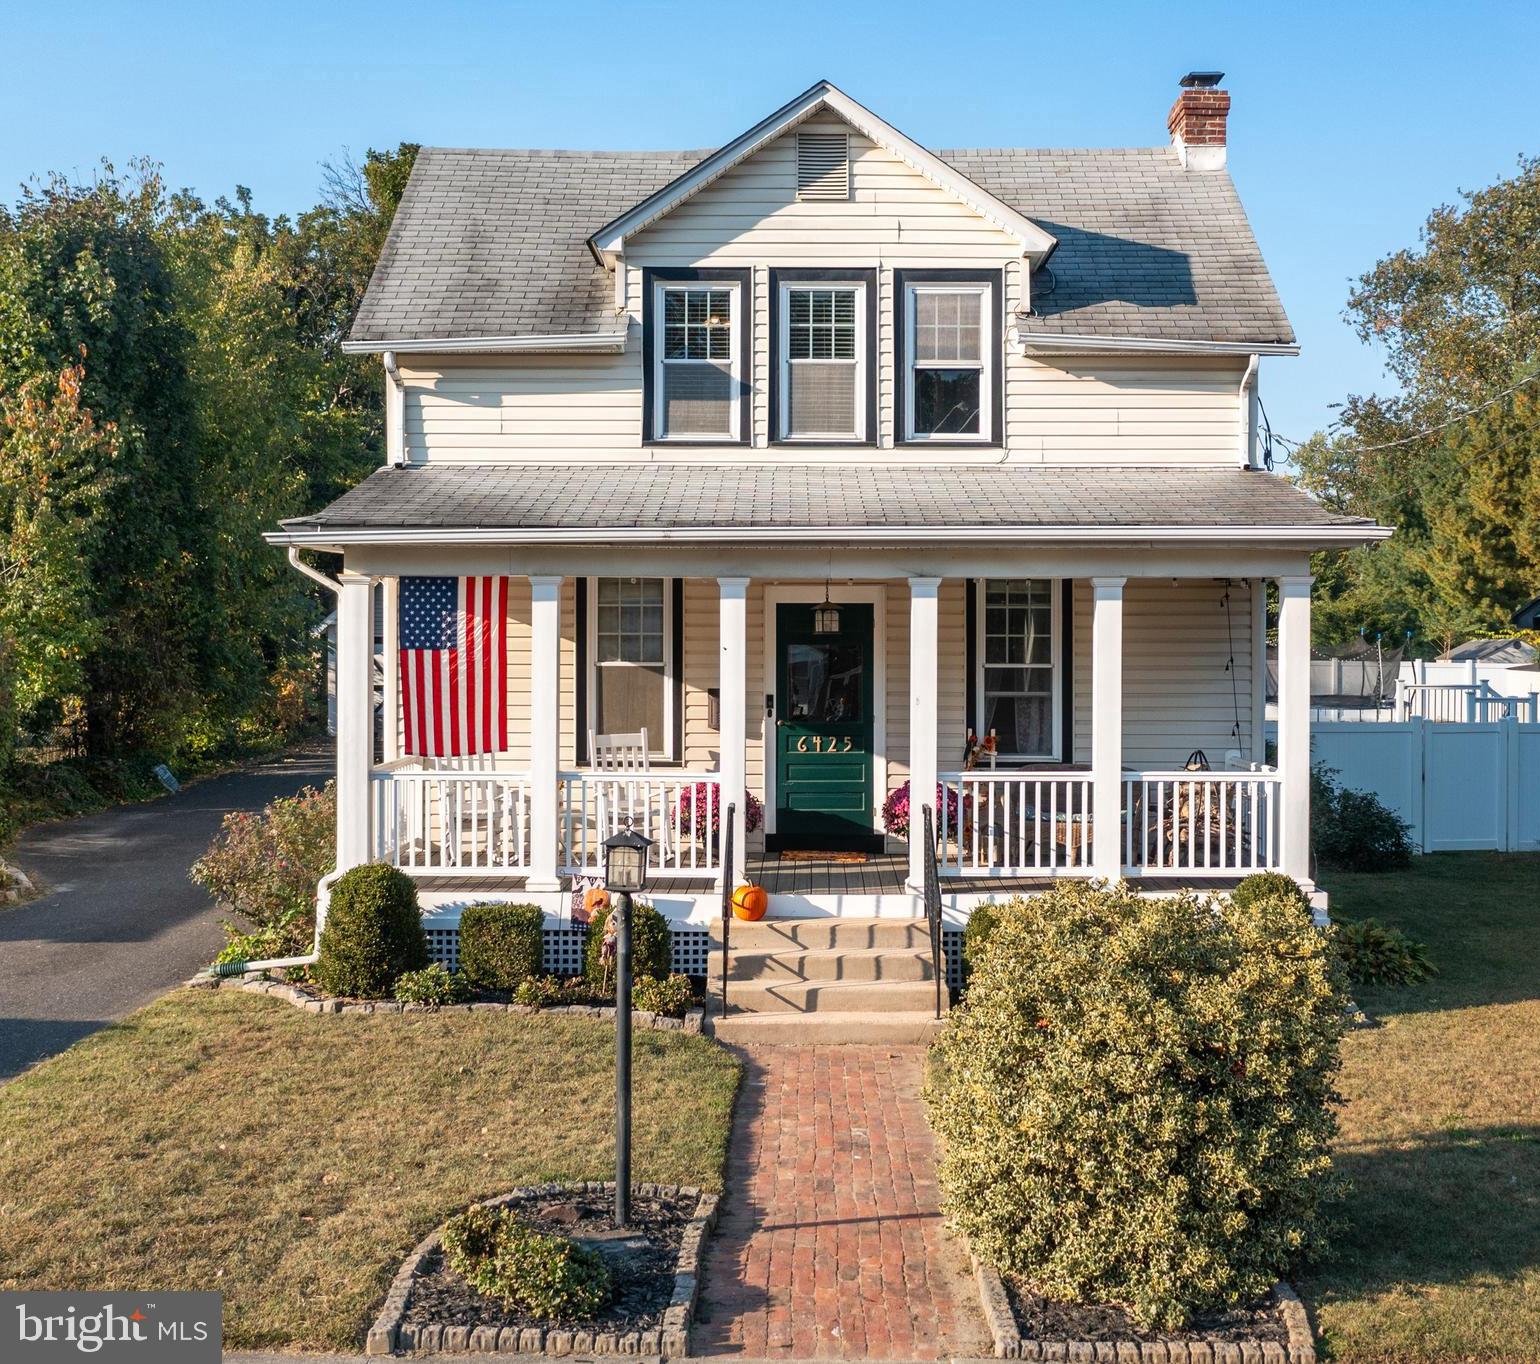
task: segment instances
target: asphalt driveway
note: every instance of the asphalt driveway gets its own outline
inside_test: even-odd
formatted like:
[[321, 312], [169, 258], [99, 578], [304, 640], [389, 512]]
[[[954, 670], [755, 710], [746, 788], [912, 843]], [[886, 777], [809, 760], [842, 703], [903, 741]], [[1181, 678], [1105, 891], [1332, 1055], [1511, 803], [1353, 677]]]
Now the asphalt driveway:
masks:
[[207, 964], [223, 943], [219, 914], [206, 894], [188, 880], [188, 869], [207, 846], [226, 812], [259, 808], [271, 800], [326, 781], [334, 769], [329, 749], [317, 749], [281, 756], [251, 768], [202, 781], [163, 799], [35, 828], [22, 836], [12, 857], [16, 865], [42, 881], [48, 893], [27, 905], [0, 912], [0, 1081], [145, 1004]]

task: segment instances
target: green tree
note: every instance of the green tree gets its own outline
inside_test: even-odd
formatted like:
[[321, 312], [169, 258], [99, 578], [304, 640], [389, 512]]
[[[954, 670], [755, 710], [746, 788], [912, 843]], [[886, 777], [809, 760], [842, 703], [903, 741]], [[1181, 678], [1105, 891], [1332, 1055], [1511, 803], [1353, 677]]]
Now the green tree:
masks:
[[1339, 626], [1410, 625], [1435, 640], [1502, 627], [1513, 608], [1540, 587], [1540, 558], [1534, 514], [1540, 434], [1536, 402], [1540, 378], [1540, 158], [1523, 158], [1515, 174], [1431, 214], [1417, 247], [1390, 254], [1362, 277], [1348, 299], [1348, 318], [1364, 342], [1379, 346], [1403, 390], [1396, 397], [1349, 397], [1337, 431], [1313, 438], [1295, 455], [1301, 482], [1331, 505], [1396, 525], [1397, 537], [1387, 545], [1318, 561], [1320, 638]]

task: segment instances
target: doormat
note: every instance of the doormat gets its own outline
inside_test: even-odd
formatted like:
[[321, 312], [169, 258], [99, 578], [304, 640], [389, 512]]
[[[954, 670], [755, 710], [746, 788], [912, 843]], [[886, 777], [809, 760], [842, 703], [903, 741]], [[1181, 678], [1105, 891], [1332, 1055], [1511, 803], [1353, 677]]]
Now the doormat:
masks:
[[802, 862], [865, 863], [868, 859], [868, 854], [861, 851], [784, 850], [777, 855], [783, 860]]

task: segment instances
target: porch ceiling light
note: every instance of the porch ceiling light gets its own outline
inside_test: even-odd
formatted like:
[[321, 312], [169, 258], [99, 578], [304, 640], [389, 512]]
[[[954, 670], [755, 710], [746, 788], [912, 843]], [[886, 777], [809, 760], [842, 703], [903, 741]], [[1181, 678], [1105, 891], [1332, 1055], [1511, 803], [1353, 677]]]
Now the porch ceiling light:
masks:
[[640, 892], [645, 889], [647, 869], [647, 853], [654, 841], [627, 828], [605, 841], [605, 880], [608, 891], [628, 893]]
[[814, 633], [819, 634], [834, 634], [840, 631], [840, 610], [830, 599], [828, 581], [826, 587], [824, 601], [814, 609]]

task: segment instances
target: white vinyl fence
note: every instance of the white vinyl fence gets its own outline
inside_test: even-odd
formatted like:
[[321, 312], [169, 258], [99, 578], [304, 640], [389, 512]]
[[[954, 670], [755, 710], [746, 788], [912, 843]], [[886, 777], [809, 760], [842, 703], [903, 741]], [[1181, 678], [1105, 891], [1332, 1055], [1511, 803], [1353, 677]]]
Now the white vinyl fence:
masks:
[[1522, 723], [1511, 716], [1487, 722], [1443, 723], [1417, 718], [1390, 723], [1318, 722], [1311, 727], [1313, 760], [1335, 770], [1344, 788], [1372, 792], [1410, 824], [1412, 841], [1426, 852], [1465, 850], [1540, 851], [1540, 724]]

